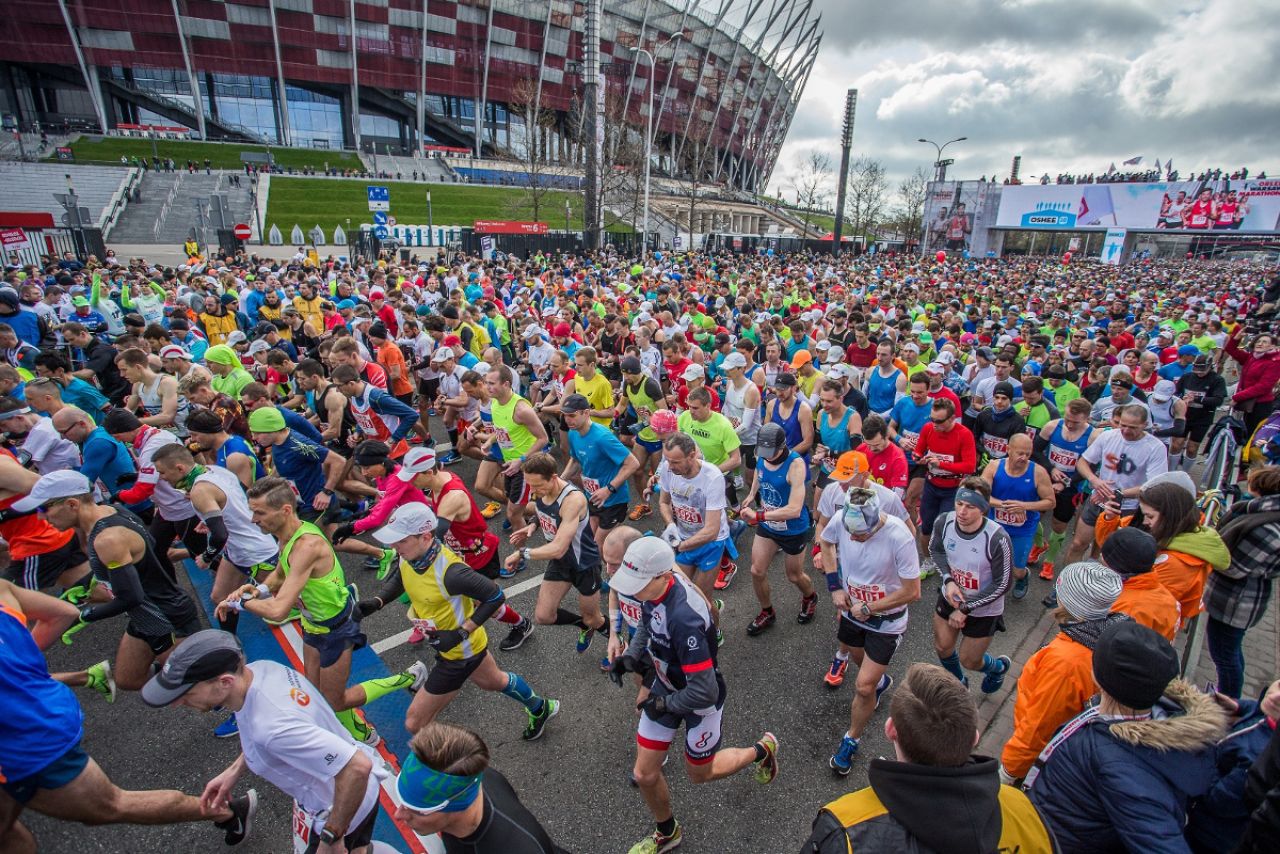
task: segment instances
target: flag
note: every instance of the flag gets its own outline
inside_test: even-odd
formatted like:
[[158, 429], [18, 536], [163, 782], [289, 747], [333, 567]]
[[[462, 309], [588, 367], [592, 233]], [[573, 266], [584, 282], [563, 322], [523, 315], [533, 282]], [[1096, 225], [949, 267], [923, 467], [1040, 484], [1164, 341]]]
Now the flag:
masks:
[[1123, 165], [1138, 165], [1142, 161], [1143, 157], [1141, 156], [1137, 156], [1123, 161]]
[[1111, 194], [1111, 187], [1105, 183], [1097, 185], [1084, 185], [1078, 211], [1076, 224], [1080, 226], [1109, 224], [1103, 221], [1105, 217], [1111, 217], [1113, 225], [1115, 221], [1115, 212]]
[[1162, 173], [1162, 169], [1161, 164], [1158, 158], [1156, 158], [1154, 166], [1154, 171], [1157, 173]]
[[1172, 174], [1173, 170], [1173, 165], [1171, 157], [1165, 164], [1165, 169], [1167, 174]]
[[1112, 162], [1109, 167], [1106, 174], [1111, 175], [1117, 172], [1116, 164]]

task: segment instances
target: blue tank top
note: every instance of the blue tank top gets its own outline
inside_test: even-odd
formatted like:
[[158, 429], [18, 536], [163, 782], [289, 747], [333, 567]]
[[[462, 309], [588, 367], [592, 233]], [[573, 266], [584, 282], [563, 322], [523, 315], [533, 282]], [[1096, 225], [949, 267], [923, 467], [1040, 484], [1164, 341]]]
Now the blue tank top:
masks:
[[232, 434], [228, 439], [218, 450], [216, 456], [216, 464], [227, 469], [227, 459], [229, 455], [237, 453], [246, 455], [254, 459], [254, 480], [265, 478], [267, 473], [259, 458], [247, 441], [238, 435]]
[[[1000, 459], [995, 473], [992, 490], [992, 496], [997, 499], [1030, 502], [1040, 499], [1035, 483], [1036, 463], [1030, 462], [1026, 471], [1021, 477], [1015, 477], [1006, 473], [1007, 459]], [[1005, 529], [1010, 536], [1016, 538], [1031, 535], [1039, 523], [1040, 511], [999, 511], [992, 507], [988, 515]]]
[[6, 711], [0, 718], [0, 780], [12, 782], [28, 777], [42, 770], [80, 741], [83, 732], [81, 708], [71, 689], [51, 678], [44, 656], [36, 645], [21, 613], [0, 605], [0, 648], [4, 649], [4, 661], [0, 671], [0, 707]]
[[[909, 395], [897, 401], [892, 408], [890, 418], [897, 423], [897, 431], [899, 438], [906, 438], [917, 439], [924, 426], [928, 423], [933, 401], [928, 399], [923, 405], [917, 405]], [[915, 454], [904, 449], [908, 462], [912, 464], [916, 462]]]
[[848, 425], [854, 410], [848, 407], [845, 414], [839, 423], [835, 425], [830, 425], [827, 414], [825, 410], [820, 414], [818, 427], [819, 431], [820, 442], [830, 451], [832, 456], [837, 456], [852, 449], [851, 438], [848, 431]]
[[885, 413], [892, 409], [896, 398], [896, 381], [901, 372], [895, 368], [892, 374], [887, 377], [882, 376], [878, 366], [874, 366], [870, 369], [867, 387], [867, 394], [869, 406], [872, 412]]
[[771, 422], [780, 425], [783, 429], [789, 446], [794, 447], [800, 444], [803, 440], [803, 434], [799, 419], [800, 401], [798, 397], [793, 402], [792, 414], [784, 418], [780, 415], [780, 404], [774, 407]]
[[[762, 459], [757, 459], [757, 475], [760, 484], [759, 495], [764, 510], [784, 508], [790, 502], [791, 486], [787, 478], [788, 471], [793, 461], [801, 457], [792, 450], [779, 468], [773, 469]], [[760, 524], [774, 534], [786, 536], [798, 535], [808, 530], [812, 526], [807, 504], [798, 518], [784, 521], [766, 521]]]
[[1080, 456], [1089, 446], [1089, 437], [1093, 435], [1093, 425], [1086, 427], [1080, 438], [1069, 442], [1062, 434], [1062, 426], [1063, 422], [1059, 419], [1058, 426], [1053, 428], [1053, 435], [1049, 437], [1049, 460], [1057, 470], [1070, 475], [1074, 478], [1076, 474], [1076, 465], [1080, 460]]

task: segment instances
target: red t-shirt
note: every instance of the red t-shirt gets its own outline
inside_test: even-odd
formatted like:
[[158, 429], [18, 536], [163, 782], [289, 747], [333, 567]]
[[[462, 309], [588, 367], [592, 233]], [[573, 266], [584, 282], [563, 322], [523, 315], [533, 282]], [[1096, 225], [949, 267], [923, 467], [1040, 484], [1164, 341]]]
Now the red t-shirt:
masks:
[[956, 488], [963, 478], [974, 473], [977, 466], [977, 452], [974, 438], [971, 432], [961, 424], [956, 423], [946, 432], [939, 432], [930, 420], [921, 430], [915, 450], [917, 458], [922, 458], [931, 452], [943, 458], [941, 464], [930, 464], [928, 479], [930, 483], [939, 488]]
[[683, 378], [682, 374], [693, 362], [687, 358], [682, 358], [678, 363], [671, 363], [664, 360], [663, 365], [667, 373], [667, 377], [672, 389], [681, 389], [687, 384]]
[[[677, 411], [683, 411], [687, 409], [687, 397], [690, 390], [686, 382], [682, 380], [683, 385], [680, 386], [677, 391]], [[718, 412], [721, 410], [721, 402], [719, 397], [715, 390], [704, 385], [711, 398], [711, 410]]]
[[901, 448], [890, 442], [883, 452], [876, 454], [864, 443], [856, 449], [867, 456], [870, 467], [870, 478], [889, 489], [904, 490], [908, 483], [908, 466], [905, 454]]
[[875, 363], [877, 346], [875, 341], [869, 340], [866, 348], [860, 348], [855, 340], [849, 344], [846, 350], [846, 359], [849, 364], [859, 368], [866, 369]]
[[1111, 337], [1111, 345], [1116, 348], [1117, 352], [1122, 352], [1127, 349], [1132, 349], [1135, 345], [1135, 339], [1133, 335], [1125, 331]]
[[373, 362], [366, 361], [365, 365], [361, 372], [363, 376], [364, 381], [374, 386], [383, 390], [387, 390], [387, 377], [383, 368], [379, 365]]

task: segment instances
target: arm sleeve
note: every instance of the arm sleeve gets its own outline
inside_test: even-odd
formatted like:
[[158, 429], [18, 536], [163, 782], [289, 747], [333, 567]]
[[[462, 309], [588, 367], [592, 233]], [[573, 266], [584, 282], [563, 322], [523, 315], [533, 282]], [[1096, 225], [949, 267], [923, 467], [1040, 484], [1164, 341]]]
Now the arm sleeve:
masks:
[[96, 305], [100, 299], [101, 291], [101, 273], [97, 271], [92, 274], [90, 301], [91, 305]]
[[489, 579], [461, 563], [454, 563], [447, 568], [444, 577], [444, 586], [447, 592], [453, 595], [465, 596], [476, 601], [477, 605], [470, 617], [471, 621], [478, 626], [495, 613], [505, 600], [505, 594], [499, 586]]
[[988, 538], [988, 548], [987, 557], [991, 571], [991, 580], [987, 587], [979, 589], [972, 600], [966, 600], [961, 610], [967, 614], [977, 608], [993, 603], [1004, 596], [1012, 580], [1013, 566], [1012, 542], [1008, 534], [1000, 528], [995, 535]]
[[740, 437], [749, 432], [755, 427], [759, 417], [759, 407], [744, 407], [742, 418], [736, 432]]
[[148, 500], [152, 497], [156, 486], [155, 482], [148, 482], [144, 481], [145, 474], [140, 473], [139, 478], [127, 489], [120, 491], [116, 497], [118, 501], [128, 504], [138, 504]]
[[379, 413], [397, 417], [399, 421], [396, 430], [392, 433], [389, 443], [393, 446], [408, 436], [413, 430], [419, 419], [419, 413], [411, 407], [404, 403], [386, 391], [379, 395], [372, 395], [371, 400], [372, 407]]
[[714, 668], [709, 667], [692, 673], [685, 669], [686, 683], [684, 687], [667, 696], [666, 703], [668, 709], [677, 714], [688, 714], [697, 709], [704, 709], [715, 704], [719, 691]]
[[1054, 469], [1048, 457], [1049, 441], [1043, 437], [1038, 430], [1033, 439], [1033, 447], [1032, 460], [1051, 474]]
[[943, 530], [953, 513], [946, 513], [940, 515], [935, 522], [929, 543], [930, 556], [937, 567], [944, 581], [949, 577], [950, 566], [948, 561], [944, 543]]
[[132, 286], [127, 282], [123, 284], [121, 291], [121, 306], [125, 309], [133, 308], [134, 304], [131, 294]]
[[1154, 430], [1151, 434], [1157, 437], [1170, 436], [1175, 437], [1180, 436], [1185, 432], [1186, 422], [1186, 418], [1175, 418], [1171, 426], [1167, 428]]
[[220, 512], [202, 518], [208, 529], [208, 547], [211, 552], [221, 552], [225, 547], [229, 539], [229, 533], [223, 516]]
[[111, 601], [98, 605], [94, 605], [82, 612], [84, 622], [94, 622], [115, 616], [141, 604], [145, 601], [145, 593], [135, 566], [131, 564], [126, 564], [109, 571], [111, 586], [114, 597]]

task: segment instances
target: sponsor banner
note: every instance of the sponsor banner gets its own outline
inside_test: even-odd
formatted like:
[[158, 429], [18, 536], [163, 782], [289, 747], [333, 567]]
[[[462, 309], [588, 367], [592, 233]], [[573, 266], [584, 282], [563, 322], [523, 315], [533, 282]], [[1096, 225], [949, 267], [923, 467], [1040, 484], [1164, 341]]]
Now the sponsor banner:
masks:
[[1200, 232], [1280, 232], [1280, 180], [1270, 179], [1057, 185], [1019, 185], [1002, 187], [995, 227], [1062, 230], [1122, 228], [1144, 230], [1152, 229]]
[[1102, 263], [1112, 265], [1119, 265], [1123, 262], [1124, 254], [1124, 246], [1127, 235], [1127, 230], [1122, 228], [1112, 228], [1107, 230], [1102, 246], [1100, 258]]
[[0, 243], [6, 251], [19, 251], [26, 250], [31, 248], [31, 243], [24, 231], [20, 228], [9, 228], [5, 229], [0, 229]]
[[475, 221], [473, 226], [476, 233], [481, 234], [547, 234], [549, 230], [548, 224], [544, 222], [512, 221]]

